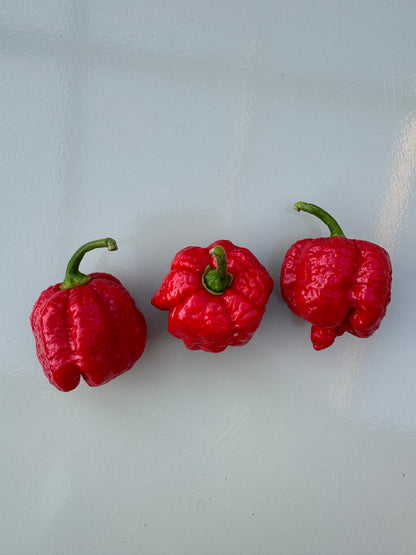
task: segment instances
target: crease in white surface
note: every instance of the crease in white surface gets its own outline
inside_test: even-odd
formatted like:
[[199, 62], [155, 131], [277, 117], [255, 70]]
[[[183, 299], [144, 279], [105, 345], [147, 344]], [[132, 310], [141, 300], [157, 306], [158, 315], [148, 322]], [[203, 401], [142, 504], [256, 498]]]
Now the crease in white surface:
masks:
[[[247, 420], [250, 415], [249, 411], [246, 406], [243, 411], [239, 411], [239, 415], [235, 418], [229, 426], [227, 426], [223, 433], [219, 435], [219, 436], [215, 442], [215, 445], [219, 445], [231, 434], [235, 427], [242, 424]], [[241, 402], [237, 401], [230, 410], [230, 414], [235, 413], [240, 406]]]
[[416, 183], [416, 112], [411, 112], [405, 120], [397, 144], [397, 151], [394, 157], [392, 166], [390, 182], [385, 194], [380, 212], [380, 217], [377, 225], [376, 240], [392, 254], [397, 245], [398, 236], [409, 213], [414, 200]]
[[358, 377], [362, 366], [362, 361], [367, 348], [367, 343], [361, 340], [358, 344], [350, 345], [345, 349], [342, 359], [340, 373], [339, 371], [338, 382], [333, 398], [333, 404], [338, 410], [343, 411], [349, 408]]
[[227, 195], [224, 218], [230, 226], [231, 215], [235, 206], [239, 187], [243, 160], [244, 160], [249, 138], [252, 120], [252, 113], [255, 96], [255, 85], [253, 75], [257, 65], [262, 46], [262, 42], [259, 37], [253, 41], [252, 46], [246, 58], [244, 79], [239, 89], [236, 104], [236, 121], [232, 136], [230, 159], [230, 174], [228, 180], [227, 191]]
[[216, 445], [218, 445], [224, 441], [231, 433], [237, 425], [243, 424], [248, 418], [250, 414], [248, 411], [244, 411], [233, 421], [217, 439], [215, 442]]
[[51, 524], [64, 509], [67, 500], [71, 492], [70, 461], [67, 454], [63, 453], [51, 460], [49, 468], [45, 469], [42, 486], [36, 499], [35, 507], [33, 507], [34, 517], [38, 522], [38, 525], [46, 528]]

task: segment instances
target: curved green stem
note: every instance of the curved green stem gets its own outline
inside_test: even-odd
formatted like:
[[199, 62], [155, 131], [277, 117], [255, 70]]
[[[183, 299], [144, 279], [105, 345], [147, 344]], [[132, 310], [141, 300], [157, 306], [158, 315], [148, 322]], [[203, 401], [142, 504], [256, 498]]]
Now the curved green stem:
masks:
[[217, 245], [209, 251], [216, 261], [216, 267], [215, 269], [208, 265], [205, 270], [202, 279], [203, 286], [211, 293], [215, 295], [220, 295], [224, 293], [227, 287], [231, 285], [233, 277], [227, 270], [227, 260], [225, 251], [223, 247], [219, 245]]
[[298, 211], [304, 211], [308, 213], [312, 214], [318, 217], [323, 222], [328, 226], [330, 233], [330, 237], [339, 236], [345, 237], [345, 235], [337, 222], [331, 215], [321, 208], [313, 204], [302, 202], [296, 202], [294, 208]]
[[109, 238], [92, 241], [85, 244], [78, 249], [71, 258], [67, 266], [65, 278], [59, 289], [68, 289], [88, 283], [91, 279], [91, 277], [79, 271], [79, 266], [82, 259], [87, 252], [96, 248], [108, 248], [109, 251], [114, 251], [118, 248], [115, 239]]

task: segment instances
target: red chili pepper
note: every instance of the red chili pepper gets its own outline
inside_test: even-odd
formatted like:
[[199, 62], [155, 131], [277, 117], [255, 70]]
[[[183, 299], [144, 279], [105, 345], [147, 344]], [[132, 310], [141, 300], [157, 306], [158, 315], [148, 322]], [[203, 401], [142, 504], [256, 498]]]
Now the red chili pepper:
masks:
[[193, 350], [200, 349], [210, 352], [220, 352], [230, 345], [236, 346], [246, 344], [260, 325], [269, 297], [273, 288], [273, 281], [267, 271], [248, 249], [238, 247], [226, 240], [220, 240], [205, 248], [190, 246], [178, 252], [173, 259], [170, 272], [164, 279], [160, 288], [151, 301], [154, 306], [163, 310], [169, 310], [168, 331], [174, 336], [183, 340], [187, 348]]
[[78, 249], [69, 262], [64, 282], [51, 286], [41, 294], [33, 309], [30, 319], [36, 343], [37, 356], [49, 381], [60, 390], [69, 391], [78, 386], [81, 375], [90, 386], [99, 386], [129, 370], [142, 354], [145, 346], [146, 336], [146, 323], [144, 317], [136, 307], [133, 299], [117, 278], [107, 273], [93, 273], [87, 276], [79, 271], [79, 265], [85, 253], [95, 248], [106, 247], [111, 251], [117, 250], [117, 244], [113, 239], [108, 238], [87, 243]]
[[361, 240], [347, 239], [336, 221], [327, 212], [313, 204], [299, 202], [295, 204], [296, 210], [308, 212], [320, 218], [330, 229], [330, 238], [303, 239], [292, 245], [286, 254], [282, 267], [280, 280], [282, 296], [294, 314], [302, 317], [312, 324], [311, 338], [314, 349], [319, 350], [329, 347], [335, 339], [346, 331], [360, 338], [370, 337], [379, 327], [391, 297], [392, 268], [389, 255], [385, 249], [373, 243]]

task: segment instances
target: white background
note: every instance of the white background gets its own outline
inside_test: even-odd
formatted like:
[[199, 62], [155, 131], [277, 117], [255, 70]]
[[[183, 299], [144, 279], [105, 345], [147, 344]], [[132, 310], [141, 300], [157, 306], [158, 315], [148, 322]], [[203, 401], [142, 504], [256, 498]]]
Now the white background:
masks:
[[[84, 554], [115, 555], [408, 555], [416, 552], [416, 420], [415, 325], [416, 33], [416, 3], [410, 1], [189, 1], [25, 1], [0, 2], [1, 197], [2, 257], [1, 306], [0, 553], [6, 555]], [[69, 257], [83, 242], [113, 236], [120, 247], [115, 254], [102, 249], [86, 255], [81, 270], [111, 272], [123, 282], [146, 317], [149, 335], [145, 353], [132, 370], [99, 389], [83, 384], [69, 394], [51, 387], [37, 360], [28, 316], [41, 290], [62, 280]], [[334, 214], [348, 236], [378, 242], [390, 251], [394, 275], [392, 301], [379, 332], [365, 341], [345, 334], [328, 350], [315, 353], [309, 339], [310, 325], [291, 314], [281, 298], [278, 282], [283, 255], [295, 240], [328, 234], [323, 225], [311, 215], [296, 213], [291, 206], [298, 200], [314, 202]], [[217, 355], [189, 351], [167, 332], [167, 315], [149, 304], [177, 251], [188, 245], [205, 246], [223, 237], [252, 250], [277, 283], [260, 328], [249, 344]]]

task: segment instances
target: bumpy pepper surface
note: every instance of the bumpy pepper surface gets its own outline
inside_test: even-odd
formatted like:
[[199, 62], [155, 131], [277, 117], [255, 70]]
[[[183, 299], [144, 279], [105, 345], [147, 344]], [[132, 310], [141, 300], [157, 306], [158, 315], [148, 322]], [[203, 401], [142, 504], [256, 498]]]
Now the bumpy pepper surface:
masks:
[[337, 222], [325, 211], [313, 204], [298, 202], [294, 205], [298, 211], [302, 210], [315, 215], [328, 225], [331, 236], [327, 238], [303, 239], [292, 245], [286, 254], [281, 271], [280, 281], [282, 296], [294, 314], [302, 317], [312, 324], [311, 335], [313, 346], [316, 350], [324, 349], [332, 345], [336, 337], [348, 332], [360, 338], [370, 337], [379, 327], [391, 298], [392, 267], [389, 255], [385, 249], [371, 242], [346, 238]]
[[246, 344], [260, 325], [269, 297], [273, 288], [273, 281], [265, 268], [248, 249], [238, 247], [226, 240], [220, 240], [205, 248], [192, 246], [185, 248], [176, 254], [172, 262], [171, 270], [163, 281], [160, 288], [151, 301], [154, 306], [163, 310], [169, 310], [168, 331], [174, 336], [183, 340], [187, 348], [194, 350], [201, 349], [205, 351], [217, 353], [225, 350], [227, 346], [237, 346]]
[[68, 265], [64, 282], [51, 286], [41, 294], [33, 309], [30, 319], [36, 343], [37, 356], [49, 381], [61, 391], [70, 391], [78, 386], [81, 375], [90, 386], [99, 386], [129, 370], [143, 353], [146, 340], [146, 323], [144, 317], [136, 307], [133, 299], [118, 279], [107, 273], [93, 273], [87, 276], [81, 273], [78, 268], [81, 260], [86, 252], [95, 248], [106, 247], [110, 250], [117, 250], [117, 244], [113, 239], [108, 238], [84, 244], [72, 257]]

